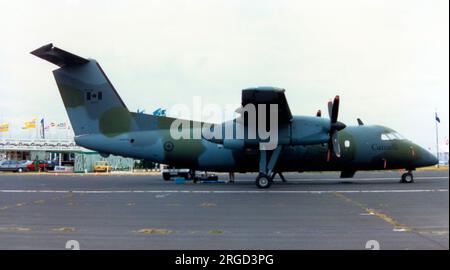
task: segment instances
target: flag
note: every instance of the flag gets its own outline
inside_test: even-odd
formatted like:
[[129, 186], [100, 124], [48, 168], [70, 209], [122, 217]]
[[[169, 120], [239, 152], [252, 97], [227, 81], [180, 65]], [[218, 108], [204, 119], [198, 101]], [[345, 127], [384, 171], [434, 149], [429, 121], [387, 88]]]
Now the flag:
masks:
[[0, 132], [8, 132], [9, 130], [9, 124], [5, 123], [4, 124], [0, 124]]
[[435, 114], [435, 120], [439, 123], [440, 123], [440, 119], [437, 114], [437, 111]]
[[65, 122], [62, 122], [58, 123], [57, 127], [60, 129], [65, 129], [67, 127], [67, 123]]
[[160, 116], [166, 116], [166, 110], [161, 108], [159, 108], [153, 112], [153, 115]]
[[36, 127], [36, 118], [34, 118], [30, 121], [28, 121], [24, 122], [24, 127], [23, 125], [22, 129], [35, 129]]
[[97, 102], [102, 100], [102, 91], [93, 91], [91, 90], [86, 92], [86, 100], [90, 102], [94, 102], [97, 103]]
[[153, 112], [153, 115], [158, 116], [162, 115], [161, 114], [161, 110], [163, 109], [159, 108]]
[[41, 128], [40, 127], [40, 131], [41, 135], [40, 133], [42, 139], [45, 139], [45, 131], [44, 118], [42, 118], [40, 122]]

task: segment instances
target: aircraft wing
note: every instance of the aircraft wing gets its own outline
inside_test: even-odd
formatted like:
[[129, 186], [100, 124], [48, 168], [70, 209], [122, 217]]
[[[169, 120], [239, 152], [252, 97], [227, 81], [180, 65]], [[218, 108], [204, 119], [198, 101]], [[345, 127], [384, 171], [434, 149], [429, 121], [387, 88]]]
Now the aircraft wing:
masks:
[[[280, 88], [270, 87], [258, 87], [256, 88], [250, 88], [242, 90], [242, 96], [241, 103], [243, 108], [248, 104], [254, 104], [258, 108], [257, 104], [267, 104], [265, 105], [274, 104], [278, 104], [278, 121], [280, 124], [287, 123], [291, 122], [293, 118], [285, 95], [285, 90]], [[269, 107], [267, 105], [266, 109], [267, 113], [269, 111]]]

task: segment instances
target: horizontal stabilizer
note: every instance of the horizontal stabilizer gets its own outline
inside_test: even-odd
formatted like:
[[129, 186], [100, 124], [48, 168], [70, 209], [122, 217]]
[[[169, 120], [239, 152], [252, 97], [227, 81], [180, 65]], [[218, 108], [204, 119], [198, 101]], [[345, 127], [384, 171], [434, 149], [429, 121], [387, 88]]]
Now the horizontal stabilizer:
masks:
[[34, 55], [50, 62], [61, 67], [71, 66], [84, 64], [90, 61], [86, 59], [68, 52], [53, 46], [53, 44], [51, 43], [41, 47], [31, 52]]

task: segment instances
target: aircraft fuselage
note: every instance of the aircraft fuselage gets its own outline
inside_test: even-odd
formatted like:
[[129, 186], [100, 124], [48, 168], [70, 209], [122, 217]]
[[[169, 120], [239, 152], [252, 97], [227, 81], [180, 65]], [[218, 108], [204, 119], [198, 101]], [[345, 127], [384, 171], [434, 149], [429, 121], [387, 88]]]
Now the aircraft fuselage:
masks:
[[[183, 139], [175, 140], [171, 138], [167, 123], [173, 118], [134, 114], [136, 129], [111, 136], [107, 134], [81, 135], [75, 138], [77, 144], [101, 153], [118, 155], [181, 167], [185, 167], [193, 169], [222, 172], [258, 172], [259, 152], [257, 148], [245, 148], [241, 150], [229, 149], [205, 139]], [[436, 159], [431, 153], [410, 141], [402, 138], [386, 137], [386, 134], [396, 133], [391, 129], [383, 126], [364, 125], [360, 126], [349, 126], [340, 132], [339, 144], [342, 150], [340, 158], [334, 157], [327, 161], [327, 144], [285, 146], [280, 156], [276, 167], [276, 171], [345, 171], [368, 170], [399, 169], [411, 170], [416, 168], [436, 164]], [[154, 120], [146, 123], [139, 124], [139, 117]]]

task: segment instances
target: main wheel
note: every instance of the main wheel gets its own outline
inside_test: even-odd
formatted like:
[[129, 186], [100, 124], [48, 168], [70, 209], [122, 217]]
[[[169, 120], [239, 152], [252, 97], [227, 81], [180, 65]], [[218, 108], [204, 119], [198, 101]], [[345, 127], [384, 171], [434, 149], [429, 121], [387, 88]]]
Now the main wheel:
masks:
[[413, 183], [414, 181], [412, 173], [408, 172], [409, 173], [404, 173], [401, 177], [401, 183]]
[[257, 176], [256, 180], [256, 184], [258, 188], [268, 188], [270, 187], [272, 182], [271, 183], [270, 177], [265, 174], [261, 173]]

